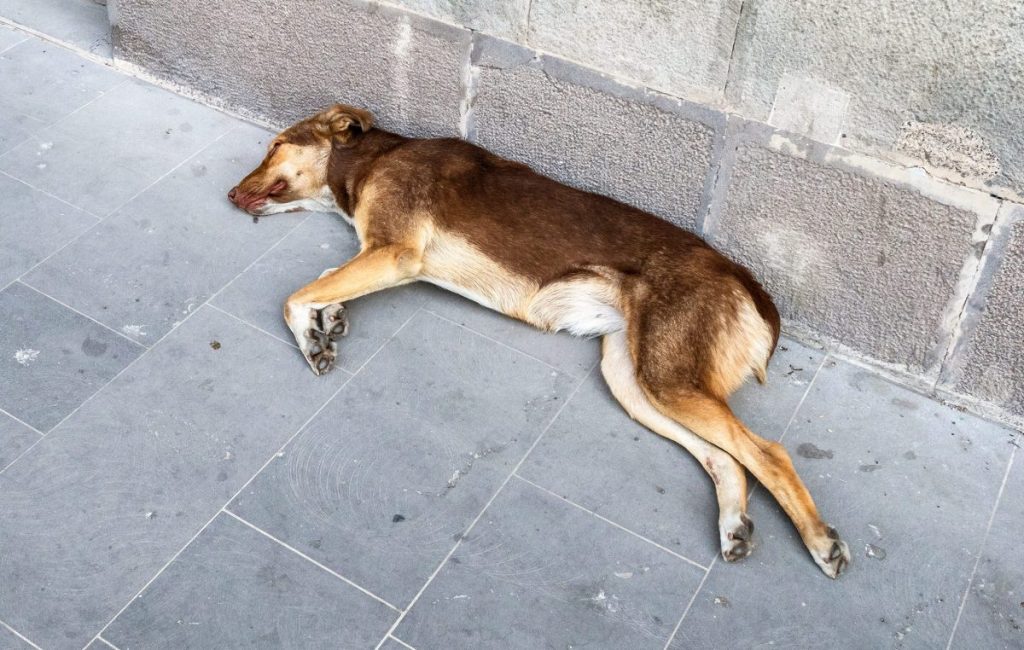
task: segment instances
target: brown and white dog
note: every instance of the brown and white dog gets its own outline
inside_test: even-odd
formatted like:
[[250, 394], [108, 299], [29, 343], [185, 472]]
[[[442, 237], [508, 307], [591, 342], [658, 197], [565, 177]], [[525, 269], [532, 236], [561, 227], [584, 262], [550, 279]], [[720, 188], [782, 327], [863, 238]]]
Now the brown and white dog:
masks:
[[247, 212], [259, 216], [300, 209], [338, 212], [355, 227], [362, 252], [289, 296], [283, 315], [310, 367], [319, 375], [333, 367], [337, 339], [348, 330], [342, 303], [370, 293], [421, 280], [449, 289], [489, 308], [548, 331], [565, 330], [579, 336], [603, 336], [601, 371], [614, 396], [634, 419], [685, 448], [701, 462], [716, 485], [723, 559], [732, 562], [751, 553], [753, 524], [746, 513], [747, 488], [744, 467], [766, 486], [791, 518], [817, 565], [834, 579], [850, 562], [849, 548], [822, 519], [783, 446], [755, 435], [736, 418], [725, 401], [752, 373], [762, 383], [779, 335], [780, 318], [769, 296], [747, 270], [718, 253], [698, 237], [656, 217], [603, 196], [576, 190], [459, 139], [412, 139], [374, 128], [371, 114], [340, 104], [289, 127], [273, 140], [262, 163], [229, 192], [228, 199]]

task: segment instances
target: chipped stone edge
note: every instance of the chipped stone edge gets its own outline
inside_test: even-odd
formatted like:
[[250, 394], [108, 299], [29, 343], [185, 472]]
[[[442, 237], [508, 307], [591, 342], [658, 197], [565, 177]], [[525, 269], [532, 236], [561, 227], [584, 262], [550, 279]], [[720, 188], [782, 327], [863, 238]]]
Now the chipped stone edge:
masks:
[[970, 247], [964, 257], [953, 292], [943, 310], [934, 344], [926, 354], [925, 361], [925, 375], [938, 382], [943, 365], [961, 336], [963, 319], [965, 315], [966, 306], [976, 289], [985, 252], [989, 249], [992, 233], [999, 209], [998, 204], [995, 209], [977, 212], [975, 225], [971, 235]]
[[887, 149], [858, 139], [851, 142], [864, 155], [886, 161], [897, 166], [910, 167], [920, 167], [936, 178], [951, 184], [957, 185], [981, 191], [990, 194], [995, 197], [1013, 202], [1024, 203], [1024, 194], [1008, 182], [1000, 182], [1001, 175], [991, 180], [982, 180], [961, 174], [953, 170], [932, 165], [927, 162], [896, 150]]
[[976, 275], [971, 292], [965, 298], [960, 318], [951, 334], [951, 343], [938, 378], [937, 388], [953, 393], [959, 393], [958, 386], [966, 363], [971, 340], [981, 321], [988, 296], [1002, 263], [1007, 248], [1010, 242], [1014, 226], [1024, 222], [1024, 206], [1008, 202], [1004, 202], [991, 228], [987, 243], [977, 265]]

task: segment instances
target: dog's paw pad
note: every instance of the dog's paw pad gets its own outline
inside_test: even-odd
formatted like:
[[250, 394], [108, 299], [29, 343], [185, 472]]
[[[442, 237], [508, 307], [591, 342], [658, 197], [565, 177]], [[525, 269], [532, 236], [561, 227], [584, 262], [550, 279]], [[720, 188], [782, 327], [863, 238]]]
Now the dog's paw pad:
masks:
[[322, 375], [332, 369], [337, 357], [337, 348], [331, 339], [323, 332], [311, 328], [307, 330], [302, 352], [315, 374]]
[[826, 575], [834, 579], [844, 572], [851, 562], [851, 556], [848, 545], [842, 541], [834, 528], [828, 527], [826, 531], [826, 541], [821, 552], [813, 554], [815, 561]]
[[728, 562], [734, 562], [742, 559], [750, 555], [754, 548], [753, 535], [754, 526], [752, 520], [745, 514], [741, 513], [739, 516], [723, 523], [720, 530], [722, 554], [724, 560]]

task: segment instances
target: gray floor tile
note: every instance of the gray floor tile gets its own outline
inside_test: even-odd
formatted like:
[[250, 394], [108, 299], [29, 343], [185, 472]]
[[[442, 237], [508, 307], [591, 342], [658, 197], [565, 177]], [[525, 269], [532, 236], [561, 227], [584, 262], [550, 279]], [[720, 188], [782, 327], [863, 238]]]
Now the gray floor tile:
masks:
[[46, 648], [82, 647], [344, 382], [343, 372], [317, 379], [303, 364], [294, 363], [294, 350], [218, 311], [204, 307], [0, 476], [0, 511], [5, 515], [0, 537], [0, 617]]
[[5, 198], [0, 208], [0, 286], [4, 286], [95, 224], [99, 221], [93, 216], [23, 184], [7, 176], [0, 174], [0, 194]]
[[45, 433], [142, 353], [142, 348], [18, 282], [0, 292], [0, 382], [5, 388], [0, 394], [0, 407], [11, 414]]
[[230, 516], [221, 514], [104, 632], [104, 637], [120, 648], [155, 647], [180, 648], [372, 648], [382, 638], [399, 614], [395, 611]]
[[[6, 26], [0, 26], [0, 53], [27, 39], [28, 35], [25, 33]], [[4, 15], [1, 11], [0, 15]]]
[[0, 15], [47, 35], [74, 45], [99, 56], [111, 56], [110, 26], [106, 8], [91, 0], [0, 0]]
[[[214, 299], [215, 305], [289, 342], [294, 340], [283, 319], [282, 312], [284, 301], [293, 292], [317, 278], [325, 269], [337, 267], [358, 253], [359, 245], [354, 231], [339, 215], [313, 214], [272, 251], [249, 269]], [[358, 369], [422, 304], [426, 294], [422, 286], [408, 285], [363, 297], [346, 304], [351, 332], [339, 343], [339, 358], [341, 367], [351, 370]], [[276, 215], [260, 220], [259, 227], [280, 217]]]
[[28, 274], [25, 281], [143, 344], [152, 344], [300, 223], [304, 216], [297, 214], [281, 215], [255, 224], [226, 200], [225, 191], [253, 165], [261, 150], [252, 143], [265, 132], [251, 127], [242, 127], [217, 142], [125, 206], [55, 257]]
[[[519, 470], [522, 476], [706, 566], [719, 551], [717, 526], [718, 508], [713, 484], [702, 467], [685, 449], [653, 433], [629, 417], [611, 395], [599, 371], [595, 370]], [[779, 438], [821, 361], [821, 354], [786, 340], [771, 363], [767, 387], [751, 383], [740, 390], [732, 403], [751, 428], [770, 438]]]
[[1021, 527], [1024, 520], [1024, 458], [1018, 451], [990, 530], [956, 633], [952, 647], [965, 650], [986, 649], [1011, 649], [1024, 647], [1024, 566], [1021, 549]]
[[421, 313], [397, 335], [307, 428], [231, 505], [229, 509], [401, 608], [407, 604], [512, 469], [563, 402], [573, 383], [544, 365], [429, 314]]
[[795, 531], [761, 488], [751, 504], [759, 544], [751, 557], [735, 565], [716, 564], [681, 628], [673, 648], [784, 647], [792, 647], [945, 647], [1009, 457], [1005, 431], [990, 423], [937, 404], [853, 366], [829, 361], [820, 373], [785, 439], [797, 467], [826, 519], [840, 530], [854, 554], [852, 567], [835, 583], [824, 577], [807, 554]]
[[718, 552], [717, 509], [713, 484], [697, 461], [678, 445], [653, 433], [629, 417], [610, 394], [599, 372], [595, 371], [550, 428], [519, 471], [522, 476], [625, 527], [699, 563], [707, 565]]
[[0, 155], [19, 144], [29, 139], [33, 134], [45, 127], [45, 123], [40, 120], [0, 107]]
[[398, 636], [417, 647], [516, 648], [662, 648], [703, 575], [703, 571], [516, 478], [508, 484], [396, 630]]
[[753, 431], [764, 438], [779, 439], [804, 396], [825, 356], [823, 352], [810, 348], [790, 339], [782, 338], [769, 364], [767, 382], [762, 386], [753, 379], [748, 380], [728, 401], [735, 414]]
[[[99, 216], [105, 216], [155, 180], [159, 176], [131, 166], [127, 161], [116, 156], [96, 154], [94, 145], [76, 138], [66, 136], [47, 127], [45, 132], [32, 136], [11, 150], [0, 159], [0, 170], [43, 190], [61, 199]], [[165, 161], [168, 169], [173, 166], [169, 161]], [[110, 182], [115, 177], [118, 182]]]
[[[8, 173], [73, 204], [101, 216], [108, 214], [158, 178], [229, 130], [239, 122], [212, 109], [137, 80], [130, 80], [108, 92], [99, 99], [64, 119], [46, 133], [16, 147], [0, 159], [0, 167]], [[188, 199], [187, 192], [175, 197], [164, 197], [173, 205]], [[222, 195], [240, 178], [233, 178], [220, 194], [220, 202], [226, 202]], [[257, 149], [245, 158], [257, 160], [262, 151]]]
[[71, 51], [33, 37], [0, 54], [0, 85], [4, 90], [0, 103], [4, 110], [27, 115], [47, 123], [51, 123], [69, 114], [125, 81], [124, 76], [105, 66], [87, 61]]
[[551, 334], [540, 331], [531, 326], [478, 305], [458, 295], [436, 287], [431, 286], [425, 307], [429, 310], [537, 358], [571, 376], [581, 378], [599, 359], [600, 344], [598, 339], [579, 339], [564, 333]]
[[39, 434], [23, 424], [3, 413], [0, 413], [0, 472], [33, 444], [41, 438]]
[[24, 641], [16, 635], [5, 628], [4, 626], [0, 625], [0, 650], [31, 650], [32, 646]]

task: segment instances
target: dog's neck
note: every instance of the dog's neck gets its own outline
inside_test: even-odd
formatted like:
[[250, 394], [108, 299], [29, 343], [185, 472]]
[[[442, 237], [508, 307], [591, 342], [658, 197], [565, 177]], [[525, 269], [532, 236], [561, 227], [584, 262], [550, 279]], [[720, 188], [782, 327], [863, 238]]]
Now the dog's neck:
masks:
[[400, 135], [375, 128], [358, 136], [351, 146], [336, 146], [332, 148], [328, 162], [327, 182], [339, 210], [346, 215], [353, 215], [358, 203], [360, 190], [365, 179], [379, 157], [410, 139]]

